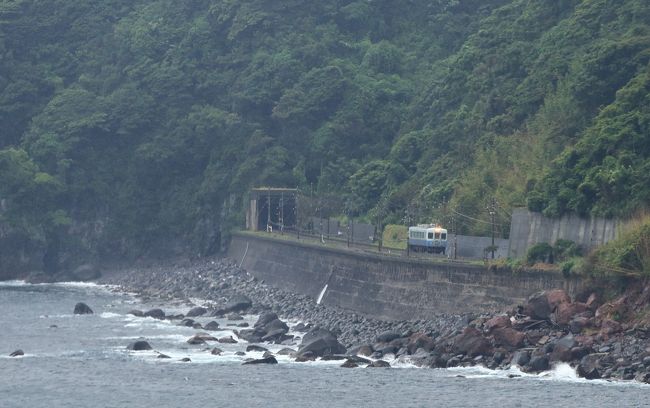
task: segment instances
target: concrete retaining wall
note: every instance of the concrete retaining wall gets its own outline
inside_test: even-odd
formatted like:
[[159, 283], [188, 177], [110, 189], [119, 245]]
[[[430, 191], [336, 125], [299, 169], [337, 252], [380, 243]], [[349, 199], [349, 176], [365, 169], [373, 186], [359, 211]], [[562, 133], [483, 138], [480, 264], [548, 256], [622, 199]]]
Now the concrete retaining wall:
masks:
[[382, 255], [351, 251], [292, 241], [261, 237], [245, 234], [234, 234], [229, 249], [229, 255], [255, 276], [277, 287], [309, 295], [316, 298], [327, 282], [328, 288], [322, 303], [341, 307], [377, 317], [391, 319], [412, 319], [425, 318], [432, 313], [453, 313], [499, 309], [519, 303], [535, 291], [560, 287], [572, 293], [580, 289], [581, 281], [567, 280], [558, 274], [536, 271], [529, 271], [517, 275], [504, 271], [491, 271], [482, 266], [398, 258]]
[[525, 256], [528, 248], [537, 243], [546, 242], [552, 245], [559, 239], [572, 240], [587, 250], [603, 244], [615, 238], [618, 232], [620, 221], [613, 219], [609, 219], [593, 217], [585, 219], [572, 214], [557, 218], [548, 218], [539, 213], [530, 212], [526, 209], [515, 209], [512, 214], [509, 255], [512, 258], [520, 258]]
[[[491, 237], [468, 236], [462, 235], [457, 235], [457, 257], [467, 258], [482, 259], [484, 258], [484, 250], [492, 244]], [[508, 258], [509, 243], [509, 239], [495, 238], [495, 244], [498, 248], [495, 252], [495, 258]], [[453, 247], [454, 234], [449, 234], [448, 252], [450, 252]], [[491, 258], [491, 252], [487, 254]]]

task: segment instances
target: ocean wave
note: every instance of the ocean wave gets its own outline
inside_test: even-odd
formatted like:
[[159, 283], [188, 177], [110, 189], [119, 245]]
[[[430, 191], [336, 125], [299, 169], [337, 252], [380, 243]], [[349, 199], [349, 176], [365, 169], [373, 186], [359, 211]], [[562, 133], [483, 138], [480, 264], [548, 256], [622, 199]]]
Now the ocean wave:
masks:
[[455, 376], [461, 375], [466, 378], [493, 378], [498, 379], [509, 378], [514, 380], [521, 379], [529, 379], [542, 381], [565, 382], [575, 383], [594, 384], [613, 386], [636, 386], [649, 387], [650, 385], [637, 382], [638, 381], [611, 381], [603, 379], [595, 380], [588, 380], [578, 376], [575, 369], [566, 363], [560, 363], [553, 366], [551, 370], [545, 371], [538, 374], [532, 373], [527, 373], [520, 370], [519, 367], [513, 366], [507, 369], [499, 369], [493, 370], [482, 366], [464, 367], [454, 367], [439, 370], [446, 371]]

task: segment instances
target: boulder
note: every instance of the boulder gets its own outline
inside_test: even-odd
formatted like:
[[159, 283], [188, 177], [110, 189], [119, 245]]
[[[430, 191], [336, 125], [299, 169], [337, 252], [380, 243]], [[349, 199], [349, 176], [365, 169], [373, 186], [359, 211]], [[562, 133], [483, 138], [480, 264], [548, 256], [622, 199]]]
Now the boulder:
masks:
[[328, 355], [321, 357], [321, 360], [324, 361], [335, 361], [348, 359], [346, 355], [336, 354], [331, 354], [333, 355]]
[[268, 351], [268, 349], [264, 347], [257, 345], [250, 345], [246, 347], [246, 352], [256, 351], [257, 352], [264, 352]]
[[396, 331], [389, 331], [391, 330], [380, 333], [376, 338], [376, 342], [382, 343], [386, 343], [390, 342], [395, 339], [397, 339], [401, 337], [401, 333]]
[[266, 351], [264, 352], [262, 357], [265, 358], [274, 357], [274, 354], [273, 353], [269, 351]]
[[224, 315], [228, 313], [235, 312], [241, 312], [245, 311], [253, 305], [251, 299], [246, 296], [239, 294], [233, 296], [227, 304], [222, 308], [215, 311], [213, 315], [219, 316]]
[[566, 304], [571, 303], [571, 299], [569, 295], [562, 289], [553, 289], [545, 292], [546, 294], [547, 300], [551, 310], [553, 310], [561, 304]]
[[178, 361], [183, 362], [191, 362], [191, 359], [189, 357], [185, 357], [183, 358], [182, 358]]
[[524, 309], [524, 313], [531, 317], [535, 319], [544, 320], [548, 320], [552, 311], [550, 306], [545, 292], [540, 292], [531, 296], [528, 300], [528, 302]]
[[496, 344], [504, 347], [509, 350], [517, 349], [523, 346], [525, 341], [526, 337], [525, 333], [516, 330], [508, 327], [494, 329], [492, 332]]
[[511, 363], [520, 367], [525, 367], [530, 361], [530, 354], [528, 351], [522, 350], [514, 353], [511, 360]]
[[151, 350], [152, 348], [150, 344], [147, 341], [143, 340], [137, 340], [137, 341], [130, 343], [127, 347], [128, 350], [137, 351]]
[[154, 308], [154, 309], [149, 310], [143, 314], [145, 317], [149, 317], [160, 320], [164, 320], [165, 319], [165, 315], [164, 311], [158, 308]]
[[206, 342], [205, 340], [200, 337], [195, 335], [187, 340], [187, 343], [193, 345], [205, 344]]
[[170, 359], [171, 357], [167, 355], [162, 353], [158, 353], [157, 358], [162, 359]]
[[[285, 333], [286, 333], [290, 330], [287, 324], [279, 319], [274, 319], [261, 326], [263, 330], [267, 332], [268, 333], [272, 331], [278, 330], [282, 330], [284, 334]], [[258, 327], [260, 326], [256, 326], [254, 327]]]
[[492, 347], [488, 339], [484, 337], [480, 331], [472, 327], [466, 327], [464, 331], [453, 339], [452, 348], [459, 353], [465, 354], [471, 357], [475, 357], [479, 355], [489, 355], [493, 354]]
[[557, 306], [553, 315], [553, 320], [556, 324], [561, 326], [565, 326], [569, 325], [574, 316], [581, 313], [585, 312], [587, 308], [586, 304], [578, 302], [574, 303], [562, 303]]
[[577, 341], [574, 339], [573, 335], [568, 335], [556, 341], [554, 345], [553, 350], [550, 356], [552, 361], [557, 361], [568, 362], [572, 360], [573, 356], [572, 349], [578, 345]]
[[254, 325], [254, 327], [263, 327], [268, 323], [274, 320], [278, 319], [278, 315], [276, 313], [272, 312], [268, 312], [260, 315], [258, 319]]
[[185, 316], [188, 317], [198, 317], [204, 315], [207, 311], [207, 309], [203, 307], [198, 306], [189, 310]]
[[316, 356], [323, 357], [321, 356], [332, 354], [346, 354], [346, 348], [339, 342], [334, 334], [328, 330], [323, 328], [315, 328], [306, 333], [302, 340], [297, 354], [302, 357], [307, 353], [312, 353]]
[[229, 313], [226, 317], [227, 320], [232, 321], [238, 321], [243, 320], [243, 318], [240, 314], [236, 313]]
[[484, 325], [485, 330], [489, 333], [495, 329], [507, 328], [511, 327], [511, 321], [509, 316], [505, 315], [499, 315], [493, 317], [485, 322]]
[[549, 369], [549, 360], [547, 356], [541, 355], [543, 356], [533, 356], [530, 360], [528, 367], [528, 371], [538, 373]]
[[619, 333], [624, 330], [621, 324], [611, 319], [604, 319], [601, 324], [601, 329], [600, 331], [601, 335], [608, 336], [612, 334]]
[[186, 318], [184, 319], [182, 319], [178, 324], [178, 326], [188, 327], [192, 327], [194, 326], [196, 322], [192, 319]]
[[223, 350], [220, 349], [216, 347], [212, 349], [211, 352], [212, 355], [219, 355], [223, 353]]
[[390, 368], [390, 364], [387, 362], [383, 360], [377, 360], [375, 361], [374, 361], [369, 365], [366, 367], [371, 368]]
[[219, 324], [215, 321], [210, 321], [210, 322], [206, 324], [203, 328], [205, 329], [203, 330], [214, 331], [219, 330]]
[[242, 365], [246, 365], [265, 364], [276, 364], [278, 363], [275, 357], [271, 356], [269, 357], [260, 359], [256, 359], [244, 362]]
[[600, 364], [598, 355], [587, 355], [582, 358], [576, 369], [577, 375], [586, 379], [599, 379], [601, 376], [600, 370], [603, 368]]
[[283, 348], [276, 353], [279, 355], [291, 355], [295, 353], [296, 351], [290, 348]]
[[[416, 350], [421, 349], [428, 351], [432, 351], [435, 347], [435, 341], [430, 337], [423, 333], [415, 333], [410, 336], [406, 345], [409, 354], [413, 354]], [[369, 353], [364, 355], [370, 355]]]
[[73, 313], [76, 315], [90, 314], [94, 314], [91, 308], [86, 304], [82, 302], [80, 302], [75, 305]]
[[219, 343], [226, 344], [234, 344], [238, 342], [231, 336], [227, 336], [229, 337], [224, 337], [220, 338], [217, 340]]
[[577, 334], [581, 333], [583, 329], [592, 325], [593, 320], [589, 318], [581, 316], [573, 317], [569, 323], [569, 329], [573, 334]]
[[355, 368], [359, 367], [358, 364], [350, 360], [345, 361], [340, 367], [345, 368]]
[[246, 353], [242, 351], [236, 351], [234, 354], [238, 356], [242, 356], [246, 355]]
[[25, 353], [24, 352], [22, 349], [17, 349], [19, 350], [16, 350], [10, 354], [9, 353], [9, 357], [13, 357], [24, 356]]
[[365, 344], [367, 345], [362, 345], [354, 348], [350, 350], [350, 354], [356, 355], [367, 356], [371, 356], [374, 351], [373, 347], [371, 345]]

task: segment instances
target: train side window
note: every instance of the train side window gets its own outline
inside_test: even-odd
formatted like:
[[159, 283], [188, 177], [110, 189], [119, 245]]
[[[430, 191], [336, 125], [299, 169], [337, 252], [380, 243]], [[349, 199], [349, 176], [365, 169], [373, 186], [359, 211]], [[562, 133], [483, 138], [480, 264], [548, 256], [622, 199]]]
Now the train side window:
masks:
[[448, 239], [447, 238], [447, 234], [446, 233], [442, 233], [441, 235], [441, 239], [444, 240]]
[[433, 233], [429, 232], [428, 235], [428, 239], [433, 239]]

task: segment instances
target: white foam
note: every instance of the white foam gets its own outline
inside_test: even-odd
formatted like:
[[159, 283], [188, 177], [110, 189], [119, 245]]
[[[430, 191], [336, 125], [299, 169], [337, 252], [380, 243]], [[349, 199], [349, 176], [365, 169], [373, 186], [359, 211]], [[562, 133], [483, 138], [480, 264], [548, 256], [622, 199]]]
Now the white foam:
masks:
[[7, 281], [0, 281], [0, 287], [4, 286], [5, 287], [14, 287], [27, 286], [32, 285], [23, 280], [11, 280]]
[[104, 312], [99, 315], [102, 318], [108, 318], [108, 319], [112, 318], [116, 318], [123, 317], [123, 315], [116, 313], [108, 312]]

